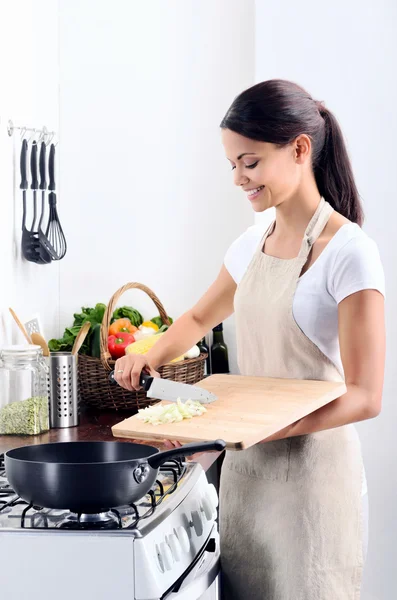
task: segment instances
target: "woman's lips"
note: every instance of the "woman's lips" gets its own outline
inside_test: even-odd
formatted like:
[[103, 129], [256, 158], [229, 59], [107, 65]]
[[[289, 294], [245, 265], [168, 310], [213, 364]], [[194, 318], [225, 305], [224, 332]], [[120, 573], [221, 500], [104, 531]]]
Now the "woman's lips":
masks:
[[263, 190], [265, 186], [260, 186], [256, 188], [254, 188], [252, 189], [247, 191], [247, 195], [249, 200], [252, 201], [258, 197]]

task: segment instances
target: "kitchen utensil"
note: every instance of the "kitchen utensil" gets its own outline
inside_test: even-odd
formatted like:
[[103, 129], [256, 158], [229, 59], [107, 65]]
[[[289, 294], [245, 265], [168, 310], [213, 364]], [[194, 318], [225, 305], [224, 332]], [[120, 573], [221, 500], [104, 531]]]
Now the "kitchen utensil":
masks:
[[[199, 387], [163, 379], [158, 377], [154, 378], [147, 374], [141, 373], [140, 384], [146, 392], [148, 398], [150, 398], [175, 402], [179, 399], [183, 402], [190, 400], [198, 401], [203, 404], [213, 403], [217, 398], [215, 395]], [[114, 377], [114, 370], [109, 375], [110, 381], [117, 383]]]
[[79, 409], [77, 379], [77, 365], [76, 354], [58, 352], [50, 354], [49, 365], [49, 382], [50, 428], [64, 428], [77, 426], [79, 422]]
[[17, 325], [28, 343], [31, 344], [33, 343], [31, 338], [28, 334], [25, 328], [22, 323], [17, 316], [15, 312], [12, 308], [8, 308]]
[[[39, 239], [35, 233], [27, 229], [26, 224], [27, 215], [26, 194], [28, 188], [27, 171], [27, 159], [28, 145], [26, 140], [23, 140], [21, 149], [20, 162], [21, 179], [20, 188], [22, 190], [23, 198], [23, 209], [22, 232], [21, 248], [22, 254], [26, 260], [40, 264], [45, 264], [51, 262], [51, 258], [45, 250], [41, 246]], [[37, 208], [35, 213], [34, 211], [33, 224], [35, 223], [37, 212]]]
[[[40, 153], [40, 188], [42, 191], [42, 197], [40, 218], [37, 229], [37, 235], [42, 249], [46, 251], [52, 260], [59, 260], [60, 257], [45, 233], [43, 231], [42, 227], [45, 211], [45, 201], [46, 179], [46, 145], [42, 141]], [[34, 188], [32, 183], [32, 187], [34, 191], [34, 206], [36, 212], [36, 198], [37, 190], [39, 186], [37, 178], [37, 147], [36, 145], [35, 153], [35, 157], [33, 160], [33, 148], [32, 151], [31, 165], [32, 173], [32, 179], [34, 174]], [[36, 233], [34, 225], [32, 229]]]
[[55, 191], [56, 187], [55, 182], [55, 145], [51, 143], [49, 161], [49, 187], [50, 193], [48, 198], [49, 206], [49, 219], [46, 231], [46, 236], [56, 251], [58, 261], [65, 256], [67, 249], [67, 245], [66, 240], [59, 218], [57, 210], [57, 200]]
[[39, 224], [39, 229], [42, 229], [42, 224], [44, 219], [45, 211], [45, 196], [47, 187], [46, 174], [46, 145], [44, 141], [42, 141], [40, 149], [39, 165], [40, 173], [40, 183], [39, 188], [41, 191], [41, 214]]
[[[33, 142], [31, 154], [31, 178], [32, 176], [31, 188], [33, 191], [33, 199], [34, 213], [31, 231], [31, 237], [33, 237], [39, 241], [40, 256], [44, 262], [48, 263], [57, 258], [54, 250], [41, 229], [44, 211], [44, 206], [43, 204], [38, 225], [36, 229], [37, 213], [37, 192], [39, 185], [37, 174], [37, 146], [36, 142]], [[44, 141], [43, 144], [45, 146]]]
[[77, 355], [87, 335], [90, 328], [91, 324], [90, 322], [86, 321], [81, 328], [77, 336], [73, 345], [72, 351], [72, 355]]
[[34, 232], [36, 224], [37, 216], [37, 190], [38, 186], [37, 171], [37, 145], [36, 141], [33, 141], [30, 158], [31, 183], [31, 188], [33, 191], [33, 206], [34, 208], [32, 225], [31, 226], [31, 231]]
[[103, 512], [112, 508], [131, 504], [146, 495], [156, 480], [160, 466], [168, 460], [207, 451], [221, 451], [226, 447], [223, 439], [196, 444], [191, 444], [163, 452], [154, 447], [138, 444], [118, 442], [76, 442], [56, 443], [22, 447], [8, 451], [5, 455], [5, 468], [10, 485], [21, 498], [30, 503], [47, 508], [68, 509], [75, 513], [93, 514]]
[[182, 443], [221, 438], [225, 440], [228, 449], [235, 450], [245, 449], [259, 442], [343, 395], [347, 391], [344, 382], [339, 382], [248, 377], [235, 375], [218, 374], [209, 377], [195, 385], [217, 395], [217, 402], [206, 406], [207, 412], [201, 416], [175, 423], [154, 426], [139, 419], [135, 415], [114, 426], [112, 430], [114, 436], [142, 440], [177, 440]]
[[28, 334], [30, 335], [34, 332], [39, 333], [43, 336], [43, 330], [41, 326], [39, 317], [37, 316], [24, 323], [24, 326]]
[[43, 354], [43, 356], [48, 357], [50, 353], [49, 354], [49, 349], [47, 343], [41, 334], [40, 334], [36, 332], [32, 332], [31, 337], [30, 335], [33, 344], [38, 345], [42, 348]]

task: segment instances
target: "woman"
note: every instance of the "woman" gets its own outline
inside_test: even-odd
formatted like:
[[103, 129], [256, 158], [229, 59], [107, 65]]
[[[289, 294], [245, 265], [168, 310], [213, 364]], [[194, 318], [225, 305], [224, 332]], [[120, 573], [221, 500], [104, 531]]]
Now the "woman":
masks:
[[235, 312], [239, 367], [242, 375], [288, 378], [346, 381], [347, 394], [242, 453], [228, 451], [222, 469], [220, 499], [220, 523], [224, 595], [227, 600], [357, 600], [360, 596], [361, 578], [366, 546], [366, 487], [359, 440], [352, 423], [378, 416], [381, 406], [385, 349], [383, 271], [376, 246], [361, 229], [363, 213], [341, 131], [332, 113], [296, 84], [275, 79], [256, 85], [237, 96], [221, 123], [223, 144], [234, 173], [234, 182], [244, 190], [256, 213], [275, 206], [277, 220], [264, 232], [260, 226], [251, 227], [230, 247], [218, 278], [197, 304], [177, 321], [147, 356], [128, 356], [116, 362], [117, 381], [129, 390], [139, 389], [139, 374], [143, 368], [155, 374], [158, 367], [185, 352], [212, 328]]

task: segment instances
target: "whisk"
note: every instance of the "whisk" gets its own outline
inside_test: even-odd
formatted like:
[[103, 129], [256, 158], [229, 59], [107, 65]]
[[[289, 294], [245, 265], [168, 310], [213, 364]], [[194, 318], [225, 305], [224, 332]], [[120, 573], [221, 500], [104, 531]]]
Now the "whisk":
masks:
[[57, 255], [57, 260], [61, 259], [65, 256], [67, 249], [66, 239], [60, 222], [57, 210], [57, 202], [55, 190], [55, 148], [54, 144], [51, 144], [49, 158], [49, 184], [48, 188], [50, 191], [48, 198], [49, 208], [49, 218], [45, 234], [48, 240], [53, 247]]

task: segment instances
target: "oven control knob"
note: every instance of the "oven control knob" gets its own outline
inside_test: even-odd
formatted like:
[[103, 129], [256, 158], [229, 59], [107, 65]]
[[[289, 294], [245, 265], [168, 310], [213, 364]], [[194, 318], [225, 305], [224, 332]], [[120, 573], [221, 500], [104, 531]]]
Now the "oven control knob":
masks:
[[209, 484], [206, 493], [207, 497], [212, 504], [215, 511], [218, 506], [219, 503], [218, 496], [215, 486], [213, 484]]
[[193, 526], [197, 536], [200, 537], [203, 533], [203, 521], [201, 515], [201, 511], [202, 510], [198, 509], [197, 510], [193, 510], [191, 514], [192, 526]]
[[190, 548], [190, 542], [189, 537], [184, 527], [180, 526], [175, 531], [176, 536], [183, 550], [183, 551], [188, 552]]
[[167, 542], [171, 550], [174, 560], [178, 562], [181, 558], [182, 554], [182, 547], [176, 535], [171, 533], [168, 537]]
[[215, 511], [213, 505], [212, 501], [206, 496], [204, 497], [203, 497], [201, 502], [202, 508], [203, 511], [207, 520], [208, 521], [212, 520]]
[[171, 570], [174, 562], [171, 550], [167, 543], [163, 542], [162, 542], [159, 547], [160, 557], [161, 557], [161, 561], [165, 570]]

